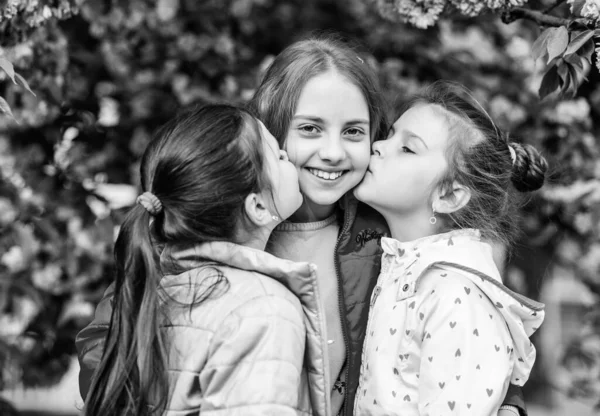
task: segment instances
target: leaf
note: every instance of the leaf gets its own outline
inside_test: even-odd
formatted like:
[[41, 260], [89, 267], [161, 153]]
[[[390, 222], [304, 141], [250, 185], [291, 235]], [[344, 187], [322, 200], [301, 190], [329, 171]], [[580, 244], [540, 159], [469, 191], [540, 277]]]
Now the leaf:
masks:
[[36, 96], [36, 95], [31, 89], [27, 82], [20, 74], [16, 73], [15, 72], [15, 76], [16, 82], [17, 84], [22, 86], [34, 96]]
[[572, 7], [573, 13], [573, 15], [577, 16], [581, 16], [581, 12], [586, 2], [586, 0], [574, 0]]
[[571, 79], [571, 83], [574, 88], [573, 95], [575, 95], [577, 91], [582, 84], [587, 81], [587, 79], [584, 74], [583, 66], [580, 66], [572, 63], [569, 67], [569, 75]]
[[548, 28], [541, 33], [532, 46], [532, 56], [535, 61], [544, 56], [547, 52], [547, 40], [552, 28]]
[[569, 36], [568, 30], [563, 26], [559, 26], [561, 27], [551, 29], [551, 33], [548, 37], [547, 45], [548, 57], [547, 61], [549, 62], [553, 59], [563, 54], [567, 47], [568, 46]]
[[16, 83], [15, 78], [15, 73], [14, 68], [11, 62], [9, 62], [6, 58], [2, 57], [0, 57], [0, 68], [2, 68], [11, 79], [14, 83]]
[[579, 87], [575, 73], [573, 67], [569, 66], [568, 70], [567, 75], [568, 82], [566, 84], [567, 86], [563, 88], [563, 94], [571, 98], [574, 98], [576, 94]]
[[9, 105], [4, 98], [0, 97], [0, 112], [6, 114], [14, 119], [14, 116], [11, 109]]
[[584, 67], [583, 61], [586, 59], [576, 54], [571, 54], [566, 56], [565, 55], [564, 61], [583, 71]]
[[539, 90], [539, 95], [541, 99], [554, 92], [559, 86], [559, 79], [557, 71], [558, 71], [556, 66], [554, 66], [547, 71], [542, 80]]
[[581, 48], [594, 36], [594, 31], [590, 30], [580, 33], [573, 37], [566, 50], [565, 55], [577, 52]]
[[578, 55], [585, 59], [589, 62], [591, 63], [592, 54], [594, 53], [594, 44], [593, 40], [590, 40], [590, 41], [586, 43], [577, 51], [577, 55]]
[[566, 93], [571, 86], [571, 80], [569, 72], [569, 68], [568, 64], [562, 64], [558, 66], [557, 67], [557, 72], [559, 79], [559, 84], [561, 91], [561, 93], [566, 94]]

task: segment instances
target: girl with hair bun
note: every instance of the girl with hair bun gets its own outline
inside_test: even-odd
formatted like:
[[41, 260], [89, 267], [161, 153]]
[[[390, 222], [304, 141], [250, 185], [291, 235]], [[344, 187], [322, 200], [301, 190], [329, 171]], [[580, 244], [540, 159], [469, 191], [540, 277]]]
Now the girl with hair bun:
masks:
[[544, 317], [544, 305], [517, 294], [505, 287], [493, 259], [490, 242], [512, 243], [519, 228], [515, 214], [519, 193], [537, 190], [544, 184], [547, 161], [531, 146], [510, 142], [466, 89], [456, 84], [437, 82], [409, 101], [385, 140], [373, 143], [373, 153], [365, 179], [355, 190], [356, 197], [380, 212], [389, 225], [392, 238], [382, 237], [382, 267], [371, 300], [355, 415], [430, 415], [451, 414], [496, 415], [510, 383], [521, 386], [527, 381], [537, 353], [528, 337], [540, 327]]

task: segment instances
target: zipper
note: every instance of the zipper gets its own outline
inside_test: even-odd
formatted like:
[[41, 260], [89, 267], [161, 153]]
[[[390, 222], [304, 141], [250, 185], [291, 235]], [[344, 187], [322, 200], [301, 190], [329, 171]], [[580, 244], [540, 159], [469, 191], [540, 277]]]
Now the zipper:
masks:
[[[348, 382], [350, 363], [350, 355], [347, 324], [345, 317], [346, 317], [346, 312], [342, 294], [343, 288], [343, 282], [341, 278], [337, 257], [337, 253], [341, 237], [347, 231], [349, 222], [349, 208], [344, 211], [344, 220], [341, 232], [338, 236], [334, 250], [334, 263], [336, 274], [338, 281], [338, 305], [340, 313], [340, 318], [342, 325], [342, 330], [345, 346], [347, 366], [346, 364], [345, 377], [346, 383]], [[347, 415], [348, 398], [347, 394], [345, 395], [341, 415]]]
[[374, 291], [370, 305], [371, 309], [373, 307], [382, 289], [381, 286], [377, 285], [374, 290]]

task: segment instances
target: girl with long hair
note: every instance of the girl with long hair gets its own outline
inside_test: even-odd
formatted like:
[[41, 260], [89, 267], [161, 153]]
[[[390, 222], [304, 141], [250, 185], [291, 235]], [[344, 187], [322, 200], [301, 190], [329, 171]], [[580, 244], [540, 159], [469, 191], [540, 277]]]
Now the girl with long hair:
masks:
[[[100, 309], [111, 310], [109, 326], [103, 328], [101, 358], [94, 373], [83, 413], [88, 416], [185, 414], [222, 415], [294, 415], [311, 414], [310, 386], [304, 359], [316, 355], [322, 363], [326, 362], [326, 347], [320, 336], [323, 330], [315, 271], [313, 265], [280, 260], [262, 251], [273, 228], [296, 210], [302, 202], [296, 170], [267, 129], [247, 111], [227, 105], [212, 105], [185, 112], [169, 122], [160, 130], [143, 155], [141, 166], [142, 193], [122, 224], [115, 246], [116, 277], [113, 290]], [[236, 261], [224, 262], [201, 252], [207, 245], [214, 254], [235, 246]], [[311, 376], [314, 382], [325, 376], [326, 369], [315, 364]]]

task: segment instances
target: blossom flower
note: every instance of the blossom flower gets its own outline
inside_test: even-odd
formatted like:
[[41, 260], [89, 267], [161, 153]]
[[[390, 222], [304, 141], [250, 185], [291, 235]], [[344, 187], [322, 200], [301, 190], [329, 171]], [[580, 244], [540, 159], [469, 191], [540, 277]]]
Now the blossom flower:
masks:
[[559, 102], [553, 109], [549, 109], [544, 113], [544, 117], [549, 120], [555, 122], [567, 125], [570, 125], [576, 123], [585, 123], [589, 120], [590, 114], [590, 107], [588, 102], [585, 98], [581, 98], [574, 100], [568, 100]]
[[581, 11], [581, 15], [586, 18], [592, 20], [597, 20], [600, 16], [600, 0], [586, 0], [586, 1]]
[[595, 50], [596, 58], [596, 66], [599, 71], [600, 71], [600, 42], [598, 42], [597, 41]]
[[502, 95], [496, 95], [490, 102], [490, 111], [494, 119], [503, 121], [510, 126], [514, 126], [522, 122], [527, 118], [527, 114], [525, 110], [522, 106], [511, 101], [506, 97]]
[[4, 253], [0, 259], [0, 263], [8, 268], [10, 272], [17, 272], [24, 269], [26, 266], [25, 257], [22, 249], [18, 246], [12, 246], [9, 250]]
[[475, 0], [451, 0], [452, 5], [464, 15], [469, 16], [475, 16], [479, 14], [485, 6], [485, 4], [483, 1]]
[[446, 3], [444, 0], [377, 0], [377, 6], [381, 15], [391, 20], [399, 20], [413, 25], [418, 28], [425, 29], [434, 25], [443, 11]]

